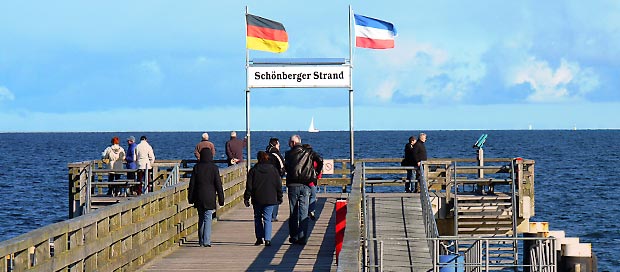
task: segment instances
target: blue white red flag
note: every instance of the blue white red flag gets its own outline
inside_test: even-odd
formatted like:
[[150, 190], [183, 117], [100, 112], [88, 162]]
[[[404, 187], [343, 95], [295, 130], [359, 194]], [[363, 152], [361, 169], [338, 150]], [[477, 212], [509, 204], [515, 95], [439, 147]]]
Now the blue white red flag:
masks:
[[393, 24], [388, 22], [365, 16], [356, 14], [354, 14], [355, 26], [356, 47], [376, 49], [385, 49], [394, 48], [394, 38], [396, 35], [396, 30]]

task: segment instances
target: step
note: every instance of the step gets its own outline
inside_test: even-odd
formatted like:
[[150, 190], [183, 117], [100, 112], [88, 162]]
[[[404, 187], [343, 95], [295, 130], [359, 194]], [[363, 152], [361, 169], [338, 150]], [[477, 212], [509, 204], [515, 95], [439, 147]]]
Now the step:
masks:
[[492, 211], [507, 211], [511, 210], [511, 207], [493, 206], [467, 206], [465, 207], [459, 206], [458, 209], [459, 212], [478, 211], [485, 211], [483, 212]]
[[509, 195], [497, 193], [498, 194], [490, 196], [488, 195], [471, 195], [469, 194], [465, 195], [461, 194], [457, 195], [457, 198], [459, 202], [464, 201], [493, 201], [498, 202], [506, 200], [511, 200], [511, 196]]
[[464, 219], [478, 219], [482, 221], [486, 221], [488, 219], [492, 219], [501, 220], [505, 219], [506, 220], [512, 220], [512, 219], [511, 215], [501, 214], [494, 214], [490, 215], [486, 214], [487, 215], [471, 214], [459, 214], [458, 218], [459, 220]]
[[508, 209], [459, 209], [458, 212], [459, 215], [463, 215], [465, 214], [469, 215], [473, 214], [488, 215], [510, 215], [512, 214], [512, 210]]
[[458, 229], [458, 233], [461, 234], [505, 234], [513, 230], [511, 229], [513, 228], [493, 228], [487, 227], [483, 228], [467, 227], [459, 227]]
[[502, 206], [502, 207], [506, 206], [510, 206], [513, 204], [510, 202], [462, 202], [460, 201], [457, 203], [459, 207], [467, 207], [486, 206]]
[[512, 220], [501, 220], [481, 221], [463, 221], [459, 220], [459, 226], [482, 227], [506, 226], [511, 227], [512, 227]]

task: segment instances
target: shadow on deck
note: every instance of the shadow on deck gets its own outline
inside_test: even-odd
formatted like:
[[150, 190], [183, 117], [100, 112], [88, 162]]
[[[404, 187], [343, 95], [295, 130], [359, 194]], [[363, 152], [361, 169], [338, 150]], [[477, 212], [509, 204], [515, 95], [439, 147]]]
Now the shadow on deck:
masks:
[[279, 222], [273, 222], [272, 247], [254, 246], [255, 239], [252, 207], [247, 208], [242, 205], [238, 205], [213, 226], [212, 235], [212, 248], [198, 247], [197, 234], [190, 235], [189, 240], [179, 247], [145, 265], [142, 271], [335, 271], [335, 204], [337, 195], [319, 194], [317, 201], [317, 221], [310, 221], [310, 238], [305, 246], [288, 243], [288, 221], [289, 209], [286, 197], [279, 211]]

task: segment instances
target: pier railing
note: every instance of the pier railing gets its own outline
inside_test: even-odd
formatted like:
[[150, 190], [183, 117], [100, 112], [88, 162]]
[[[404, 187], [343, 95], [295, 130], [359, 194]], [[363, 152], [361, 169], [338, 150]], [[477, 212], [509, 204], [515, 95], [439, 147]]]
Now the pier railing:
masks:
[[[197, 230], [198, 217], [195, 209], [187, 203], [188, 182], [179, 182], [155, 192], [143, 195], [72, 219], [49, 225], [0, 243], [0, 271], [133, 271], [158, 255], [183, 242], [185, 237]], [[245, 164], [240, 164], [220, 170], [225, 192], [225, 205], [217, 210], [216, 217], [220, 216], [242, 201], [246, 177]], [[81, 167], [75, 174], [79, 177], [87, 174], [86, 167]], [[77, 188], [83, 187], [79, 183]]]
[[342, 247], [337, 260], [337, 272], [352, 271], [364, 271], [365, 269], [367, 255], [364, 251], [366, 239], [365, 228], [364, 224], [365, 220], [362, 213], [363, 206], [365, 206], [363, 199], [365, 192], [365, 188], [362, 170], [363, 172], [362, 162], [357, 161], [351, 184], [351, 190], [347, 199], [347, 204], [346, 227], [344, 233], [344, 239]]
[[[436, 272], [443, 268], [455, 267], [458, 265], [467, 267], [467, 271], [487, 271], [494, 268], [530, 269], [530, 271], [554, 271], [557, 264], [553, 250], [553, 238], [544, 238], [531, 239], [513, 236], [500, 238], [484, 237], [464, 237], [440, 236], [437, 226], [437, 220], [440, 207], [437, 192], [443, 192], [444, 197], [452, 197], [458, 186], [494, 186], [509, 185], [513, 195], [518, 195], [520, 200], [515, 210], [521, 217], [533, 215], [533, 190], [534, 186], [533, 171], [534, 162], [529, 159], [487, 159], [488, 165], [477, 167], [455, 167], [457, 161], [462, 165], [481, 163], [475, 159], [431, 159], [422, 164], [421, 194], [420, 199], [423, 211], [426, 239], [429, 249], [429, 263]], [[343, 246], [338, 259], [338, 271], [361, 271], [379, 269], [383, 261], [379, 261], [379, 267], [369, 266], [368, 257], [368, 247], [370, 243], [380, 244], [401, 243], [416, 239], [411, 238], [381, 240], [373, 238], [367, 233], [366, 192], [374, 186], [401, 185], [405, 181], [398, 177], [411, 167], [379, 166], [366, 166], [366, 162], [359, 162], [356, 166], [352, 179], [351, 190], [347, 205], [347, 223]], [[536, 251], [526, 251], [527, 256], [536, 256], [536, 260], [523, 264], [516, 263], [508, 264], [495, 264], [489, 251], [493, 250], [489, 244], [500, 240], [516, 246], [519, 241], [534, 241]], [[459, 243], [472, 244], [469, 249], [460, 251], [456, 249]], [[480, 175], [481, 168], [488, 175], [486, 179], [467, 176]], [[511, 177], [507, 179], [495, 178], [495, 174], [507, 174]], [[454, 256], [454, 262], [448, 262], [445, 258]], [[432, 200], [429, 189], [435, 192]], [[458, 256], [463, 256], [464, 260], [459, 259]], [[526, 197], [525, 203], [522, 198]]]

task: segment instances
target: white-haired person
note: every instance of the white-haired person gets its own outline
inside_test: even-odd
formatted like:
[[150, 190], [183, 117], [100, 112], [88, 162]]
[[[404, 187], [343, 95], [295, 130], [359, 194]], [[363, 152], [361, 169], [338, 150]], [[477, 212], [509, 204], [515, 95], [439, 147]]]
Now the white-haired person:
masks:
[[209, 134], [205, 132], [205, 133], [202, 134], [202, 139], [196, 146], [194, 152], [196, 159], [200, 161], [200, 151], [205, 148], [209, 148], [212, 153], [214, 159], [216, 151], [213, 143], [209, 141]]
[[246, 139], [242, 140], [238, 139], [235, 131], [231, 131], [230, 138], [226, 143], [225, 148], [226, 146], [226, 153], [228, 166], [230, 166], [244, 161], [243, 158], [243, 150], [246, 145]]

